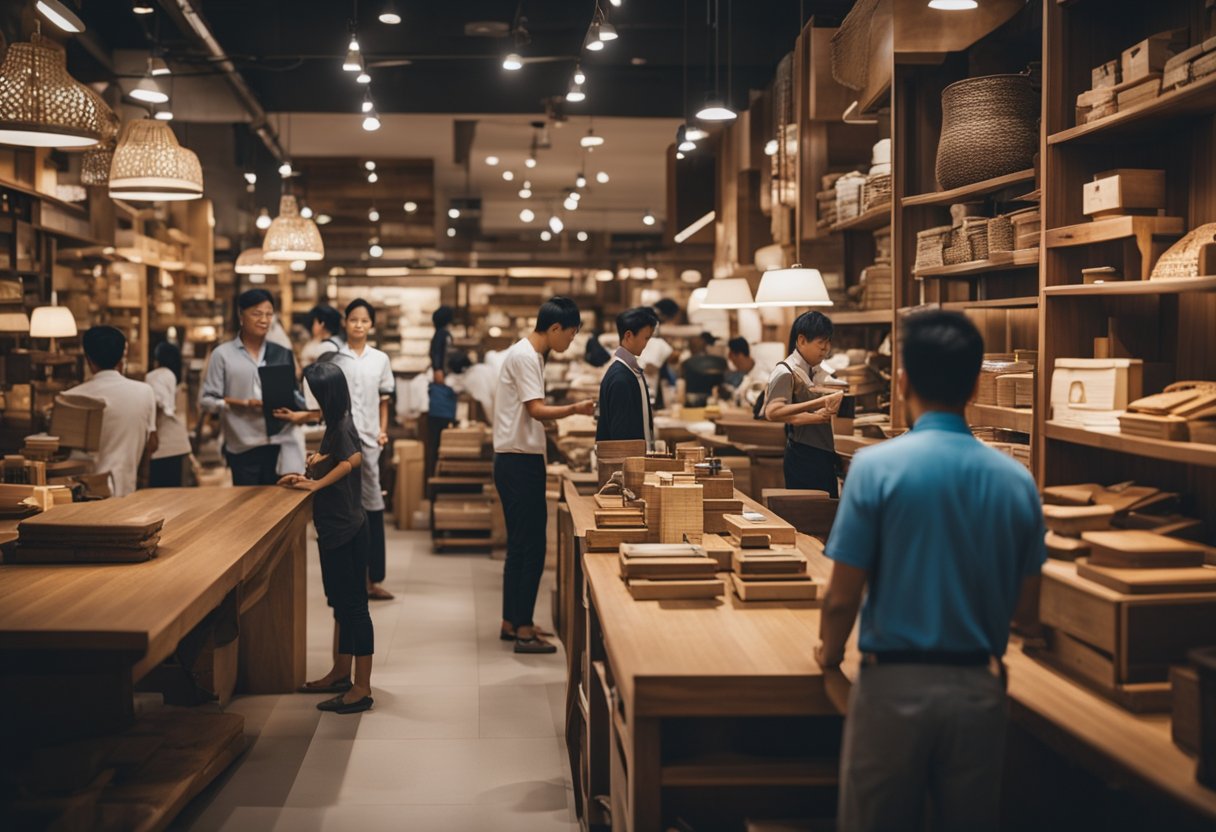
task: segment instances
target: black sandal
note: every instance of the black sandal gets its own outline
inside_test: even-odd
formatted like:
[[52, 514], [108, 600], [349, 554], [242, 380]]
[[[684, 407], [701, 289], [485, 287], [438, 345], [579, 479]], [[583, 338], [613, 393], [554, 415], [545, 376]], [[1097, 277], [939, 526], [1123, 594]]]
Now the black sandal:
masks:
[[314, 686], [306, 683], [298, 688], [297, 692], [306, 694], [310, 693], [325, 694], [343, 694], [351, 689], [353, 685], [349, 676], [334, 682], [326, 686]]
[[340, 714], [351, 714], [360, 713], [371, 709], [374, 703], [372, 696], [366, 696], [354, 702], [348, 703], [342, 700], [344, 696], [340, 694], [332, 699], [323, 701], [316, 706], [318, 710]]

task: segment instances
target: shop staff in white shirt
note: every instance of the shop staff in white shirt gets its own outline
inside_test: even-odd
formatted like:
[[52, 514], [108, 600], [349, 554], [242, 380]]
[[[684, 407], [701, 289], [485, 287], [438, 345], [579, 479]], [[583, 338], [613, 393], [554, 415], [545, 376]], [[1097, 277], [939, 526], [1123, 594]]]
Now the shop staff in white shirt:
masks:
[[[331, 361], [342, 370], [348, 382], [352, 421], [359, 436], [362, 448], [361, 482], [363, 507], [368, 517], [368, 596], [370, 600], [392, 600], [394, 596], [381, 586], [386, 574], [384, 515], [385, 506], [380, 481], [379, 461], [382, 449], [387, 442], [389, 399], [394, 390], [394, 381], [388, 356], [367, 343], [376, 318], [374, 309], [365, 299], [356, 298], [345, 309], [346, 343], [335, 353], [321, 357], [323, 361]], [[273, 415], [298, 425], [321, 418], [321, 410], [309, 401], [312, 410], [295, 412], [280, 410]]]
[[555, 296], [540, 306], [534, 331], [506, 351], [495, 396], [494, 432], [494, 481], [503, 508], [508, 537], [506, 561], [504, 567], [502, 640], [514, 640], [515, 653], [553, 653], [557, 648], [537, 635], [533, 620], [534, 607], [544, 569], [547, 519], [545, 450], [546, 436], [542, 421], [595, 412], [594, 399], [557, 407], [544, 404], [543, 355], [549, 351], [563, 352], [570, 346], [582, 323], [578, 307], [570, 298]]
[[122, 375], [127, 346], [126, 338], [118, 329], [108, 326], [94, 326], [83, 334], [82, 343], [92, 378], [72, 389], [72, 393], [105, 401], [99, 449], [95, 461], [95, 473], [110, 473], [112, 494], [116, 497], [126, 496], [136, 489], [138, 472], [145, 453], [156, 450], [157, 409], [155, 394], [148, 384], [130, 379]]
[[182, 487], [183, 465], [191, 450], [184, 414], [178, 412], [177, 399], [181, 381], [182, 360], [180, 350], [172, 343], [166, 341], [159, 343], [154, 351], [154, 360], [157, 366], [146, 377], [146, 382], [154, 391], [157, 408], [157, 446], [152, 455], [149, 473], [149, 488]]

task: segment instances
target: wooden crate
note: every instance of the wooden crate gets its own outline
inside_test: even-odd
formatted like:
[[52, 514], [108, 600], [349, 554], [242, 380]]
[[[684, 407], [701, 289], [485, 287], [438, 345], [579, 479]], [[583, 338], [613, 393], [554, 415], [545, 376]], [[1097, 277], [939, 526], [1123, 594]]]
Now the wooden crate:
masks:
[[585, 544], [588, 551], [595, 552], [617, 552], [621, 543], [643, 543], [648, 542], [647, 528], [640, 529], [588, 529], [585, 538]]
[[1165, 171], [1154, 169], [1117, 169], [1096, 174], [1094, 180], [1083, 185], [1083, 213], [1088, 216], [1101, 216], [1128, 214], [1166, 208]]
[[696, 473], [696, 482], [700, 483], [704, 490], [704, 500], [728, 500], [733, 499], [736, 485], [733, 474], [729, 471], [725, 471], [716, 475]]

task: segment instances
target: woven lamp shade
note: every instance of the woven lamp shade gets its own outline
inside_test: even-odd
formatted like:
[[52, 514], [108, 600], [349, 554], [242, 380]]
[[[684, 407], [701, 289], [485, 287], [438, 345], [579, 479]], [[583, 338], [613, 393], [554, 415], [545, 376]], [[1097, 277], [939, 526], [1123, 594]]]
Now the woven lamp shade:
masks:
[[102, 137], [105, 106], [98, 97], [68, 74], [63, 50], [52, 42], [36, 34], [29, 41], [9, 45], [0, 68], [0, 143], [24, 146], [66, 148], [85, 148], [98, 144]]
[[264, 256], [267, 261], [286, 262], [297, 260], [310, 261], [322, 260], [324, 256], [324, 246], [319, 229], [313, 221], [300, 216], [296, 197], [284, 194], [281, 198], [279, 215], [274, 219], [264, 238], [263, 247]]
[[100, 143], [84, 152], [81, 163], [81, 184], [87, 186], [107, 186], [117, 138], [121, 125], [117, 116], [92, 89], [85, 87], [86, 91], [95, 98], [103, 109], [101, 138]]
[[109, 181], [110, 197], [135, 201], [180, 201], [202, 198], [203, 180], [200, 162], [193, 152], [180, 146], [172, 130], [166, 122], [149, 119], [127, 122], [123, 128], [112, 162]]
[[239, 274], [278, 274], [281, 270], [282, 264], [267, 262], [265, 258], [263, 249], [259, 247], [252, 247], [242, 251], [235, 262], [234, 271]]

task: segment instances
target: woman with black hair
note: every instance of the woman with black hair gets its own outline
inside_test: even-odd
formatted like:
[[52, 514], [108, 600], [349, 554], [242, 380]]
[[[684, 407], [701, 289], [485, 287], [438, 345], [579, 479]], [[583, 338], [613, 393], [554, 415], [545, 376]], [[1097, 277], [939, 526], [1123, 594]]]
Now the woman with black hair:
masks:
[[826, 491], [832, 498], [838, 498], [839, 488], [837, 473], [838, 459], [835, 451], [832, 418], [839, 408], [844, 393], [822, 389], [830, 375], [819, 366], [830, 355], [833, 326], [830, 319], [817, 310], [801, 314], [791, 327], [788, 357], [776, 366], [770, 376], [764, 413], [768, 421], [785, 422], [787, 440], [784, 461], [785, 488]]
[[191, 450], [187, 429], [183, 415], [177, 412], [177, 397], [182, 381], [182, 358], [179, 348], [170, 342], [164, 341], [157, 345], [152, 356], [157, 367], [148, 373], [145, 380], [155, 393], [157, 408], [157, 428], [158, 444], [150, 459], [149, 488], [182, 487], [183, 465]]
[[335, 697], [319, 703], [317, 709], [342, 714], [360, 713], [373, 707], [370, 682], [374, 647], [373, 625], [368, 609], [367, 584], [368, 523], [361, 500], [363, 463], [362, 444], [352, 417], [352, 404], [346, 374], [331, 360], [309, 366], [303, 374], [327, 424], [318, 452], [309, 458], [306, 474], [289, 474], [278, 480], [280, 485], [313, 492], [312, 511], [317, 534], [324, 591], [335, 618], [334, 663], [330, 671], [318, 680], [307, 682], [299, 691], [307, 693], [337, 693]]

